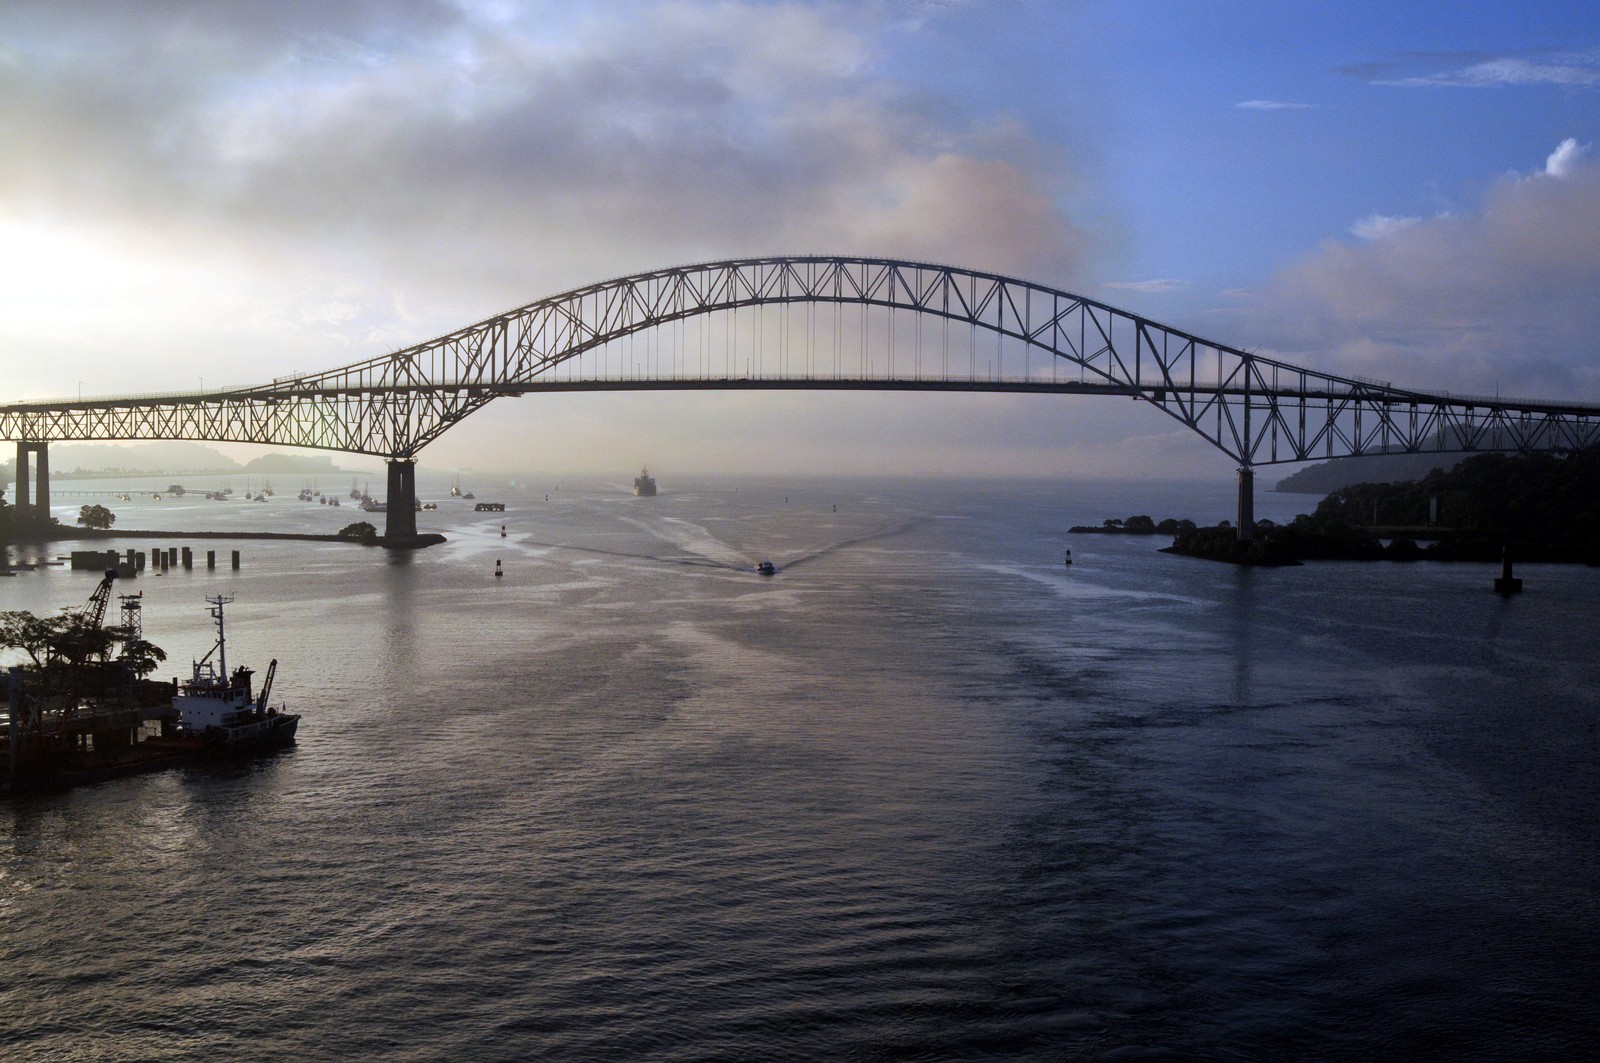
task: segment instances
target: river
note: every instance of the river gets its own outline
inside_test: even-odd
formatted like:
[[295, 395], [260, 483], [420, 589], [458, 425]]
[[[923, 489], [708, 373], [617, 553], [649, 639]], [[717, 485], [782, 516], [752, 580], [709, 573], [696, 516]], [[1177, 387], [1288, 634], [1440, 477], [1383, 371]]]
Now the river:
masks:
[[[279, 664], [276, 695], [304, 717], [295, 749], [241, 766], [176, 770], [0, 803], [0, 1054], [13, 1060], [1208, 1059], [1571, 1059], [1593, 1049], [1600, 977], [1600, 569], [1523, 566], [1528, 592], [1509, 600], [1490, 593], [1491, 565], [1327, 563], [1258, 571], [1160, 554], [1157, 539], [1066, 535], [1067, 526], [1140, 513], [1212, 521], [1231, 515], [1232, 485], [662, 480], [658, 498], [632, 498], [627, 481], [490, 480], [465, 485], [508, 511], [479, 514], [424, 473], [419, 528], [445, 532], [447, 544], [404, 555], [327, 542], [193, 542], [199, 566], [140, 576], [146, 637], [171, 653], [160, 675], [177, 675], [210, 646], [205, 596], [227, 593], [230, 661]], [[284, 482], [270, 501], [104, 500], [122, 527], [334, 531], [363, 514], [295, 500]], [[47, 612], [86, 601], [95, 576], [48, 566], [0, 581], [0, 608]], [[1285, 519], [1315, 500], [1260, 492], [1257, 515]]]

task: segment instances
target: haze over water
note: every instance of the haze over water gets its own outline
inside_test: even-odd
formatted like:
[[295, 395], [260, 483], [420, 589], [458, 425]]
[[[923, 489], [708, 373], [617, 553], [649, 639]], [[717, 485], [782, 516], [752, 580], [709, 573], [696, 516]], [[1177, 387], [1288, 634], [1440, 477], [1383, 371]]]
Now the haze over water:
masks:
[[[206, 595], [229, 593], [229, 658], [261, 668], [279, 658], [278, 696], [304, 716], [296, 749], [236, 768], [173, 771], [0, 805], [0, 1049], [10, 1059], [1182, 1059], [1575, 1058], [1599, 1029], [1600, 881], [1600, 636], [1593, 621], [1600, 570], [1524, 566], [1527, 594], [1498, 599], [1486, 565], [1323, 564], [1255, 571], [1159, 554], [1160, 539], [1066, 536], [1067, 526], [1138, 513], [1212, 521], [1232, 514], [1229, 486], [679, 482], [663, 475], [659, 498], [635, 499], [618, 483], [464, 483], [508, 512], [480, 515], [424, 478], [419, 527], [448, 535], [445, 546], [399, 556], [322, 542], [189, 542], [222, 554], [220, 569], [141, 576], [146, 636], [169, 651], [168, 676], [209, 647]], [[106, 501], [123, 527], [337, 529], [362, 513], [294, 501], [290, 476], [271, 502]], [[92, 575], [49, 568], [0, 581], [0, 608], [48, 612], [88, 598]], [[1258, 516], [1287, 519], [1315, 500], [1259, 493]]]

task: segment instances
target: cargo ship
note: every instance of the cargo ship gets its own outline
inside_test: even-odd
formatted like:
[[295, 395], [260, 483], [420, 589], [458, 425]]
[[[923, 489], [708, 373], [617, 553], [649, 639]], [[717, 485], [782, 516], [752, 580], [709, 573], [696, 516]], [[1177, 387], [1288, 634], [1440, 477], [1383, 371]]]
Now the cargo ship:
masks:
[[634, 480], [634, 495], [642, 497], [648, 497], [657, 495], [656, 480], [649, 475], [648, 468], [643, 467], [640, 476]]
[[[258, 693], [253, 688], [254, 670], [243, 666], [228, 671], [223, 607], [234, 599], [220, 595], [209, 600], [218, 638], [211, 650], [193, 665], [188, 681], [156, 682], [135, 678], [127, 661], [98, 662], [84, 658], [68, 662], [62, 681], [65, 693], [51, 693], [35, 672], [31, 678], [21, 666], [9, 669], [8, 709], [0, 757], [0, 793], [61, 789], [184, 764], [258, 754], [293, 744], [300, 717], [268, 705], [278, 661], [270, 662]], [[109, 570], [85, 611], [76, 618], [79, 632], [99, 633], [115, 572]], [[129, 611], [130, 596], [124, 596], [124, 617]]]

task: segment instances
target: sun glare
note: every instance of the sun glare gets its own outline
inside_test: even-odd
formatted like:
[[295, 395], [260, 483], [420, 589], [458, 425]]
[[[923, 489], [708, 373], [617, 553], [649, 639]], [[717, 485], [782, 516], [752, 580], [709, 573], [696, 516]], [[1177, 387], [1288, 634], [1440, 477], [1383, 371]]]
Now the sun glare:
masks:
[[108, 301], [118, 303], [150, 291], [153, 280], [149, 262], [139, 262], [125, 252], [100, 240], [52, 223], [0, 220], [0, 246], [6, 247], [6, 254], [0, 257], [0, 309], [12, 327], [28, 323], [47, 323], [66, 313], [96, 315]]

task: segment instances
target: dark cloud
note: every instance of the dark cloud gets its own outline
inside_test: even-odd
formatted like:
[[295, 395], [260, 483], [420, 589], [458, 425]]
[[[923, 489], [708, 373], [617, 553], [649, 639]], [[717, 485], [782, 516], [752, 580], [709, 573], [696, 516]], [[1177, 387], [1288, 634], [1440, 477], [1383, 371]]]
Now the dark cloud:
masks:
[[7, 61], [0, 65], [0, 119], [26, 151], [0, 175], [0, 193], [15, 201], [31, 197], [85, 212], [212, 228], [226, 241], [361, 241], [382, 261], [423, 250], [426, 280], [478, 285], [531, 248], [576, 258], [575, 284], [604, 251], [611, 269], [673, 260], [684, 247], [713, 253], [821, 247], [928, 254], [1062, 279], [1078, 269], [1084, 240], [1052, 205], [1057, 189], [1024, 136], [1013, 136], [1010, 155], [980, 116], [930, 130], [924, 105], [862, 72], [874, 29], [870, 19], [791, 5], [619, 6], [605, 19], [568, 21], [546, 35], [537, 16], [491, 23], [439, 4], [402, 5], [286, 5], [106, 6], [87, 18], [35, 5], [9, 23]]
[[[0, 11], [0, 122], [9, 142], [0, 163], [0, 232], [9, 223], [52, 258], [24, 287], [0, 295], [7, 346], [35, 351], [36, 382], [13, 377], [16, 393], [57, 394], [81, 376], [95, 393], [148, 390], [152, 364], [178, 388], [198, 378], [242, 384], [400, 347], [556, 291], [645, 268], [734, 255], [816, 251], [860, 252], [949, 261], [1067, 285], [1080, 275], [1090, 241], [1059, 208], [1072, 182], [1072, 161], [1013, 121], [900, 83], [882, 73], [884, 40], [940, 13], [941, 4], [679, 3], [586, 4], [13, 4]], [[606, 461], [608, 432], [575, 400], [489, 413], [437, 445], [445, 458], [461, 439], [493, 439], [523, 459]], [[690, 411], [678, 400], [658, 426], [713, 467], [718, 424], [738, 435], [754, 408], [775, 449], [803, 451], [818, 417], [740, 395]], [[984, 406], [968, 428], [984, 440], [1016, 429], [1010, 412]], [[936, 410], [919, 430], [905, 429], [927, 463], [926, 438], [940, 438]], [[572, 443], [569, 453], [547, 449], [555, 436]]]

